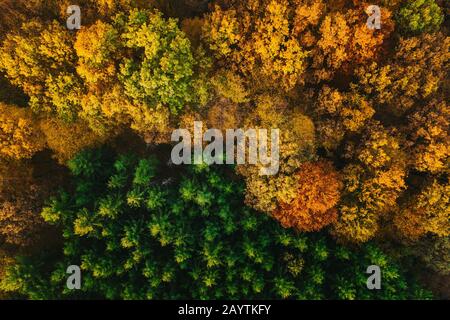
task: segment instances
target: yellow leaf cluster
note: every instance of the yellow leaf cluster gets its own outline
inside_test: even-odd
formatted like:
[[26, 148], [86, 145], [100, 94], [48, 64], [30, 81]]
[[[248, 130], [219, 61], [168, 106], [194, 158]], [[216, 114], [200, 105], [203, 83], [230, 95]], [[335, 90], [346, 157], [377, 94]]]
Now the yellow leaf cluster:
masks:
[[403, 236], [410, 239], [415, 240], [424, 235], [430, 233], [440, 237], [446, 237], [450, 235], [450, 186], [448, 182], [443, 184], [435, 180], [430, 184], [424, 188], [420, 194], [409, 202], [407, 207], [402, 210], [394, 219], [395, 225]]
[[205, 39], [209, 44], [210, 49], [214, 51], [219, 58], [225, 60], [237, 69], [250, 76], [263, 86], [276, 85], [288, 90], [302, 81], [302, 76], [306, 67], [305, 60], [308, 54], [300, 45], [292, 30], [292, 22], [289, 18], [292, 10], [287, 0], [278, 1], [272, 0], [268, 1], [256, 0], [248, 3], [239, 5], [237, 9], [222, 10], [218, 7], [207, 17], [204, 28]]
[[395, 135], [395, 131], [391, 131], [386, 129], [378, 123], [375, 123], [369, 127], [368, 127], [359, 150], [357, 152], [357, 159], [368, 167], [376, 170], [390, 165], [395, 162], [402, 162], [403, 157], [398, 139]]
[[358, 133], [374, 115], [375, 111], [364, 97], [353, 91], [344, 93], [326, 86], [324, 86], [319, 94], [316, 104], [316, 110], [318, 117], [318, 129], [324, 146], [330, 149], [335, 149], [343, 138], [348, 133]]
[[96, 134], [83, 122], [66, 123], [54, 118], [48, 118], [41, 121], [40, 126], [45, 137], [48, 147], [55, 152], [55, 156], [58, 161], [63, 164], [70, 159], [76, 154], [85, 148], [97, 146], [104, 142], [105, 137]]
[[409, 128], [411, 139], [411, 146], [413, 157], [414, 167], [420, 171], [435, 173], [443, 171], [447, 168], [450, 155], [450, 106], [444, 101], [436, 101], [431, 102], [421, 110], [413, 114], [410, 118], [411, 124]]
[[45, 147], [45, 142], [36, 121], [23, 109], [17, 107], [4, 105], [5, 104], [0, 103], [0, 154], [3, 156], [15, 159], [30, 158], [37, 152], [41, 150]]
[[345, 242], [362, 243], [366, 242], [375, 236], [379, 229], [378, 220], [377, 215], [362, 207], [355, 205], [342, 205], [339, 209], [339, 218], [337, 222], [333, 224], [332, 233], [339, 241]]
[[97, 21], [94, 25], [84, 28], [77, 33], [77, 37], [74, 46], [76, 53], [79, 58], [79, 61], [77, 69], [78, 74], [83, 77], [88, 84], [94, 85], [101, 81], [114, 80], [110, 78], [116, 74], [116, 69], [112, 58], [117, 49], [118, 34], [116, 30], [110, 25], [101, 21]]

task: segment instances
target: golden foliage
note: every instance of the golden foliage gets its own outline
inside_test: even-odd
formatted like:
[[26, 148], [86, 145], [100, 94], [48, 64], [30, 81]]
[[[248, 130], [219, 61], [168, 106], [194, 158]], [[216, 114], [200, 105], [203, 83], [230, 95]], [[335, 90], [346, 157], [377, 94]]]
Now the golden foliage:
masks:
[[[287, 0], [279, 1], [272, 0], [268, 3], [263, 16], [260, 20], [256, 21], [256, 29], [249, 42], [242, 48], [247, 57], [253, 56], [251, 58], [247, 58], [248, 68], [254, 71], [261, 69], [260, 72], [266, 77], [274, 83], [281, 81], [286, 89], [293, 88], [300, 80], [301, 75], [304, 71], [305, 67], [303, 60], [307, 57], [307, 53], [303, 50], [297, 40], [291, 33], [288, 17], [289, 11], [289, 6]], [[260, 62], [257, 66], [253, 65], [255, 57], [259, 58]]]
[[355, 92], [344, 93], [326, 86], [324, 86], [318, 96], [316, 106], [318, 129], [323, 146], [328, 149], [336, 149], [346, 134], [353, 134], [359, 132], [374, 115], [375, 111], [366, 100], [364, 97]]
[[402, 235], [407, 238], [415, 240], [424, 235], [430, 233], [442, 237], [446, 237], [450, 235], [450, 186], [448, 183], [442, 184], [437, 181], [433, 181], [432, 183], [425, 187], [419, 195], [410, 200], [407, 207], [402, 210], [394, 219], [394, 224]]
[[111, 135], [122, 126], [129, 125], [132, 120], [131, 119], [129, 113], [130, 103], [126, 98], [120, 85], [112, 85], [112, 86], [99, 91], [95, 90], [84, 95], [81, 100], [81, 106], [82, 108], [79, 115], [85, 122], [89, 124], [89, 129], [99, 135]]
[[313, 59], [312, 67], [316, 70], [314, 74], [316, 81], [328, 80], [333, 79], [338, 71], [346, 73], [352, 69], [352, 65], [377, 60], [379, 54], [383, 49], [382, 45], [393, 29], [393, 24], [390, 18], [391, 14], [387, 9], [383, 9], [382, 13], [383, 19], [383, 32], [378, 32], [367, 28], [365, 23], [367, 19], [363, 9], [353, 9], [343, 12], [332, 12], [326, 15], [319, 27], [319, 38], [315, 47], [312, 53]]
[[337, 222], [333, 224], [332, 234], [339, 240], [345, 242], [361, 243], [369, 240], [375, 236], [380, 228], [381, 217], [391, 211], [395, 210], [397, 206], [397, 200], [406, 188], [405, 177], [405, 168], [393, 165], [385, 169], [373, 169], [354, 164], [349, 164], [343, 170], [344, 189]]
[[321, 0], [316, 1], [312, 0], [297, 0], [295, 11], [295, 15], [293, 23], [294, 29], [295, 34], [299, 34], [306, 30], [309, 27], [314, 27], [318, 25], [321, 19], [325, 9], [325, 3]]
[[[288, 19], [292, 11], [287, 0], [279, 1], [263, 1], [255, 0], [239, 5], [237, 9], [222, 10], [219, 6], [205, 20], [204, 31], [205, 39], [218, 58], [223, 59], [232, 65], [236, 69], [251, 77], [263, 86], [272, 85], [280, 86], [286, 90], [293, 88], [296, 84], [302, 82], [302, 75], [306, 66], [304, 61], [308, 54], [301, 46], [291, 30], [292, 22]], [[264, 80], [270, 82], [264, 84]]]
[[450, 106], [444, 101], [431, 101], [428, 105], [410, 116], [410, 124], [407, 129], [410, 135], [410, 139], [411, 143], [410, 147], [413, 157], [413, 164], [416, 170], [434, 173], [447, 170], [449, 166], [450, 148]]
[[333, 224], [332, 233], [338, 240], [343, 242], [362, 243], [366, 242], [375, 236], [379, 228], [377, 215], [357, 205], [342, 205], [339, 209], [339, 218], [337, 222]]
[[113, 58], [118, 48], [118, 32], [110, 25], [101, 21], [97, 21], [95, 24], [87, 28], [83, 28], [77, 33], [77, 37], [74, 44], [74, 48], [79, 59], [77, 70], [78, 74], [83, 77], [83, 78], [88, 85], [94, 85], [101, 81], [103, 82], [113, 80], [116, 73], [116, 69]]
[[[69, 105], [70, 101], [54, 104], [55, 95], [59, 94], [55, 83], [56, 79], [63, 80], [63, 76], [73, 67], [75, 56], [73, 49], [73, 40], [68, 30], [55, 21], [45, 26], [37, 20], [33, 20], [23, 24], [19, 32], [8, 34], [0, 50], [0, 69], [3, 69], [10, 81], [21, 88], [30, 98], [30, 105], [34, 110], [47, 112], [54, 111], [66, 111], [66, 104]], [[57, 88], [62, 90], [65, 88]]]
[[56, 159], [63, 164], [83, 149], [97, 146], [104, 142], [105, 137], [99, 136], [90, 130], [90, 129], [84, 122], [77, 122], [69, 124], [53, 118], [41, 120], [40, 126], [44, 134], [48, 146], [55, 154]]
[[147, 106], [139, 105], [129, 105], [127, 112], [132, 119], [131, 128], [135, 130], [145, 137], [148, 143], [166, 143], [170, 141], [170, 136], [173, 130], [170, 123], [170, 113], [168, 109], [160, 105], [150, 110]]
[[236, 10], [231, 9], [231, 10], [224, 11], [218, 6], [216, 6], [214, 11], [209, 16], [204, 25], [203, 33], [207, 35], [207, 41], [211, 50], [212, 50], [219, 56], [229, 56], [232, 52], [232, 47], [240, 41], [240, 28]]
[[0, 154], [1, 156], [15, 159], [30, 158], [37, 152], [41, 150], [45, 147], [45, 141], [39, 127], [33, 117], [29, 114], [29, 110], [7, 105], [0, 103]]
[[297, 196], [298, 180], [295, 173], [302, 163], [311, 159], [314, 154], [315, 148], [315, 129], [314, 124], [311, 119], [297, 110], [290, 110], [285, 100], [279, 97], [266, 94], [258, 97], [256, 102], [256, 106], [250, 116], [246, 117], [244, 124], [244, 128], [278, 128], [280, 133], [279, 154], [279, 171], [277, 175], [271, 176], [262, 176], [259, 174], [260, 166], [256, 165], [241, 165], [237, 166], [237, 172], [245, 177], [246, 185], [246, 203], [258, 210], [269, 213], [271, 213], [276, 210], [280, 203], [290, 203]]
[[243, 79], [237, 74], [229, 70], [221, 70], [211, 78], [211, 83], [218, 95], [228, 99], [235, 103], [244, 103], [249, 101], [249, 93], [246, 87]]
[[424, 34], [418, 37], [406, 38], [401, 38], [394, 56], [386, 65], [379, 65], [376, 63], [358, 68], [356, 73], [358, 76], [358, 82], [357, 86], [367, 95], [371, 95], [377, 104], [388, 106], [382, 110], [396, 114], [401, 115], [411, 108], [416, 100], [425, 99], [437, 91], [441, 84], [445, 83], [450, 55], [450, 38], [440, 33], [434, 34]]
[[395, 164], [402, 166], [405, 164], [405, 155], [401, 148], [400, 141], [397, 130], [384, 128], [379, 122], [374, 121], [369, 125], [367, 127], [360, 143], [356, 150], [354, 151], [357, 159], [366, 166], [372, 170], [377, 170], [389, 167]]
[[361, 185], [361, 191], [358, 197], [360, 202], [369, 210], [381, 214], [387, 212], [396, 205], [396, 201], [402, 192], [406, 189], [405, 178], [405, 169], [396, 166], [394, 166], [384, 171], [376, 171], [375, 176], [372, 178], [365, 180]]

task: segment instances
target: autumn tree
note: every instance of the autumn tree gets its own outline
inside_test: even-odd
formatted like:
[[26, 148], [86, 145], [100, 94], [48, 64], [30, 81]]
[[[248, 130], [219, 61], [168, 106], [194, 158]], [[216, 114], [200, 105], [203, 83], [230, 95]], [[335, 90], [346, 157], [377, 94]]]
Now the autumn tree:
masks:
[[317, 163], [305, 163], [301, 165], [296, 176], [298, 188], [297, 194], [294, 200], [290, 203], [282, 203], [279, 209], [272, 214], [285, 227], [292, 227], [304, 231], [317, 231], [329, 224], [333, 222], [337, 219], [337, 211], [335, 207], [339, 201], [342, 184], [337, 173], [330, 163], [322, 162]]
[[373, 64], [359, 68], [357, 72], [358, 78], [358, 83], [354, 85], [361, 89], [364, 94], [373, 100], [373, 106], [378, 110], [387, 114], [402, 115], [413, 107], [416, 101], [429, 98], [439, 90], [443, 85], [447, 76], [445, 70], [447, 70], [450, 56], [449, 51], [450, 38], [440, 33], [433, 34], [424, 34], [418, 37], [406, 38], [401, 38], [394, 54], [385, 65]]
[[79, 58], [77, 72], [84, 81], [85, 93], [81, 100], [81, 116], [97, 134], [101, 135], [114, 133], [123, 126], [130, 126], [143, 135], [146, 139], [153, 136], [152, 142], [168, 142], [174, 117], [189, 104], [205, 104], [208, 97], [203, 70], [208, 68], [204, 64], [207, 59], [202, 54], [201, 48], [195, 51], [187, 37], [179, 28], [176, 19], [165, 19], [159, 11], [133, 10], [129, 13], [121, 13], [110, 22], [98, 21], [78, 33], [74, 48]]
[[280, 86], [285, 90], [289, 90], [302, 81], [303, 74], [306, 66], [305, 59], [308, 54], [301, 46], [291, 30], [292, 22], [288, 20], [292, 10], [287, 0], [279, 1], [253, 0], [246, 3], [238, 4], [236, 9], [222, 10], [218, 5], [206, 19], [204, 27], [204, 37], [210, 48], [218, 58], [232, 64], [234, 68], [250, 77], [261, 86], [273, 85]]
[[333, 233], [339, 240], [350, 242], [365, 242], [374, 237], [378, 231], [381, 218], [397, 207], [397, 200], [406, 188], [406, 157], [402, 151], [397, 131], [393, 129], [386, 129], [379, 123], [374, 122], [367, 127], [360, 143], [355, 146], [350, 143], [347, 147], [347, 157], [352, 158], [356, 161], [347, 165], [343, 170], [344, 189], [337, 222], [333, 226]]
[[450, 153], [450, 109], [447, 102], [440, 100], [434, 100], [418, 110], [409, 117], [410, 122], [405, 130], [408, 134], [410, 143], [409, 147], [414, 167], [418, 170], [424, 172], [429, 172], [434, 173], [445, 172], [448, 168]]
[[307, 28], [304, 32], [311, 37], [310, 43], [312, 47], [312, 69], [315, 70], [312, 81], [332, 80], [338, 73], [347, 74], [351, 73], [354, 64], [361, 64], [377, 60], [379, 55], [382, 51], [384, 42], [393, 30], [393, 24], [391, 20], [391, 14], [388, 9], [382, 8], [383, 23], [383, 27], [381, 31], [372, 30], [366, 27], [367, 16], [364, 7], [360, 6], [343, 12], [331, 12], [325, 15], [316, 31], [317, 36], [313, 38], [314, 33], [309, 32]]
[[42, 150], [45, 146], [45, 140], [37, 122], [25, 109], [0, 103], [0, 156], [16, 159], [30, 158], [37, 152]]
[[226, 69], [224, 70], [220, 70], [213, 76], [211, 80], [211, 84], [217, 93], [218, 96], [228, 99], [235, 103], [242, 103], [249, 102], [250, 94], [244, 79], [238, 74]]
[[124, 33], [121, 38], [126, 41], [126, 47], [142, 52], [138, 60], [126, 59], [121, 67], [121, 80], [125, 88], [125, 93], [138, 104], [143, 104], [151, 108], [166, 108], [173, 113], [177, 113], [187, 103], [192, 99], [190, 92], [194, 61], [192, 55], [189, 41], [179, 29], [175, 19], [165, 20], [159, 12], [133, 11], [126, 21]]
[[119, 79], [124, 87], [124, 92], [133, 102], [128, 111], [132, 119], [132, 128], [142, 132], [154, 130], [164, 132], [168, 131], [169, 123], [171, 114], [176, 114], [189, 103], [194, 101], [193, 87], [194, 61], [189, 40], [179, 28], [175, 19], [164, 19], [160, 12], [134, 11], [128, 17], [118, 18], [124, 20], [123, 24], [124, 32], [121, 36], [126, 46], [137, 54], [133, 59], [128, 58], [121, 64]]
[[394, 219], [395, 225], [400, 233], [405, 237], [414, 240], [429, 233], [441, 237], [446, 237], [450, 235], [450, 185], [448, 183], [440, 183], [437, 181], [433, 181], [425, 186], [419, 194], [411, 199], [403, 209]]
[[51, 118], [41, 120], [39, 125], [45, 138], [46, 143], [49, 149], [53, 150], [55, 158], [61, 163], [64, 164], [76, 154], [86, 148], [97, 146], [104, 142], [106, 137], [100, 136], [91, 130], [89, 126], [84, 121], [79, 121], [68, 124], [60, 120]]
[[84, 81], [84, 93], [82, 97], [80, 115], [89, 125], [91, 129], [101, 135], [107, 134], [111, 132], [121, 124], [127, 124], [129, 120], [126, 114], [126, 107], [128, 103], [124, 97], [123, 89], [117, 83], [118, 68], [119, 60], [123, 51], [120, 41], [119, 31], [112, 25], [98, 20], [96, 23], [79, 31], [76, 40], [74, 44], [74, 48], [79, 59], [77, 68], [77, 72]]
[[319, 136], [323, 146], [328, 149], [336, 149], [346, 136], [359, 133], [373, 116], [375, 111], [368, 101], [361, 95], [356, 92], [340, 92], [339, 90], [333, 89], [327, 86], [323, 86], [317, 98], [315, 110], [318, 126], [317, 130], [320, 134]]
[[286, 100], [278, 96], [273, 96], [269, 94], [265, 94], [258, 97], [255, 108], [252, 113], [245, 118], [244, 125], [245, 128], [279, 128], [279, 170], [277, 174], [269, 176], [260, 176], [260, 170], [263, 166], [262, 164], [256, 165], [249, 164], [237, 166], [237, 172], [245, 178], [247, 187], [246, 192], [246, 203], [256, 209], [271, 214], [282, 203], [290, 203], [297, 195], [297, 181], [295, 174], [298, 169], [303, 162], [316, 160], [315, 151], [316, 146], [315, 127], [313, 121], [298, 110], [294, 110], [288, 104]]
[[293, 24], [295, 34], [299, 35], [303, 35], [300, 40], [305, 46], [310, 47], [314, 44], [310, 42], [315, 40], [313, 29], [318, 26], [323, 16], [326, 11], [326, 3], [321, 0], [317, 1], [313, 0], [295, 0], [295, 14]]
[[78, 73], [85, 81], [87, 85], [99, 85], [103, 83], [107, 83], [113, 81], [117, 72], [115, 62], [115, 56], [118, 52], [119, 48], [119, 32], [111, 25], [99, 20], [94, 24], [79, 31], [74, 45], [74, 48], [79, 59], [79, 64], [77, 68]]
[[34, 111], [39, 112], [54, 113], [66, 121], [71, 121], [76, 117], [79, 106], [79, 80], [73, 73], [75, 57], [73, 46], [73, 38], [65, 27], [55, 21], [46, 25], [36, 19], [23, 24], [19, 31], [8, 34], [0, 50], [0, 69], [4, 70], [9, 80], [15, 85], [19, 86], [30, 98], [29, 104]]

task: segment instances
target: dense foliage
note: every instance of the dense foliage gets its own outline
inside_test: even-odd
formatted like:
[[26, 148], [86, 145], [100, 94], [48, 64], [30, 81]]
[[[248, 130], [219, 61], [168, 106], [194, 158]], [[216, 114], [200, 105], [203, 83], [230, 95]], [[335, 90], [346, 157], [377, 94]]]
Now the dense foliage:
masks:
[[[65, 287], [67, 265], [79, 264], [83, 271], [83, 289], [75, 294], [79, 297], [97, 297], [113, 299], [167, 299], [182, 298], [207, 299], [228, 298], [365, 299], [388, 299], [427, 298], [429, 294], [410, 281], [406, 280], [403, 272], [373, 243], [356, 250], [335, 244], [323, 234], [307, 235], [284, 229], [268, 217], [242, 205], [243, 185], [229, 178], [230, 170], [205, 166], [192, 166], [172, 177], [164, 177], [166, 170], [154, 157], [140, 159], [131, 155], [115, 157], [103, 151], [88, 151], [82, 153], [68, 163], [76, 182], [74, 194], [64, 192], [43, 209], [42, 215], [47, 222], [61, 226], [64, 238], [63, 258], [56, 258], [51, 271], [46, 267], [54, 258], [49, 254], [38, 257], [30, 265], [26, 259], [8, 271], [1, 287], [7, 290], [15, 290], [32, 298], [50, 298], [73, 297], [73, 291], [60, 289]], [[383, 268], [383, 291], [367, 291], [365, 268], [374, 264]]]
[[[430, 296], [419, 287], [429, 287], [438, 298], [449, 298], [450, 174], [450, 131], [449, 84], [450, 39], [448, 31], [449, 2], [444, 0], [380, 0], [381, 30], [367, 27], [369, 2], [357, 0], [148, 0], [77, 0], [75, 4], [65, 0], [0, 0], [0, 296], [35, 298], [189, 298], [424, 298]], [[231, 168], [170, 165], [171, 132], [180, 128], [194, 129], [194, 121], [203, 121], [203, 129], [280, 129], [279, 170], [275, 175], [261, 175], [262, 164], [240, 164]], [[84, 274], [82, 291], [65, 290], [65, 267], [79, 263]], [[371, 263], [383, 267], [383, 291], [372, 291], [365, 288], [365, 270]], [[81, 6], [81, 30], [69, 30], [66, 25], [68, 5]]]

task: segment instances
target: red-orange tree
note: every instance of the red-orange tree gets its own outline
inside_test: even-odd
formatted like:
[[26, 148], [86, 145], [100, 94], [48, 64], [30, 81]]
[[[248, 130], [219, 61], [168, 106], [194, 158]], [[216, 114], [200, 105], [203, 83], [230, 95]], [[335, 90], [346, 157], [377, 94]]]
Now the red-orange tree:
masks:
[[334, 169], [331, 163], [327, 162], [319, 162], [317, 163], [305, 163], [301, 165], [299, 170], [296, 175], [298, 184], [297, 195], [295, 199], [289, 204], [281, 204], [280, 208], [273, 213], [274, 217], [281, 222], [284, 227], [293, 227], [303, 231], [317, 231], [336, 220], [338, 211], [334, 208], [338, 203], [342, 186], [339, 175]]

